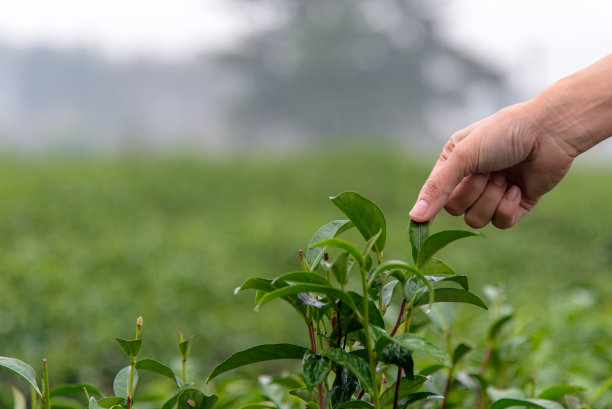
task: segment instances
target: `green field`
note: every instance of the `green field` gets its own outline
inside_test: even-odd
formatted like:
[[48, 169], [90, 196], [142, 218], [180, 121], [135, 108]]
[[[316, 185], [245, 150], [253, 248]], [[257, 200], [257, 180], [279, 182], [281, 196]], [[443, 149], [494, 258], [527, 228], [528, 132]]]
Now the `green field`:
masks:
[[[177, 331], [196, 335], [192, 352], [195, 372], [203, 379], [213, 366], [234, 351], [260, 342], [304, 342], [305, 330], [286, 306], [268, 306], [255, 314], [251, 294], [233, 295], [233, 289], [249, 276], [272, 276], [299, 269], [297, 251], [305, 247], [316, 228], [340, 216], [327, 198], [344, 190], [356, 190], [379, 204], [388, 217], [389, 234], [387, 254], [409, 259], [408, 213], [434, 159], [399, 149], [365, 149], [338, 154], [311, 151], [288, 154], [226, 155], [221, 158], [180, 154], [155, 156], [3, 158], [0, 164], [0, 356], [13, 356], [32, 363], [49, 358], [52, 377], [57, 382], [81, 380], [107, 382], [125, 362], [113, 336], [131, 337], [136, 316], [142, 315], [145, 322], [143, 355], [175, 363]], [[531, 374], [539, 385], [572, 382], [589, 388], [591, 395], [610, 376], [612, 364], [612, 201], [610, 168], [580, 165], [515, 228], [503, 231], [485, 227], [485, 239], [469, 239], [445, 251], [444, 258], [459, 272], [470, 275], [474, 292], [483, 295], [483, 286], [503, 283], [510, 304], [518, 311], [512, 330], [523, 338], [515, 370], [517, 374]], [[464, 306], [458, 313], [458, 333], [468, 339], [483, 337], [488, 313]], [[442, 214], [434, 221], [433, 230], [465, 227], [461, 219]]]

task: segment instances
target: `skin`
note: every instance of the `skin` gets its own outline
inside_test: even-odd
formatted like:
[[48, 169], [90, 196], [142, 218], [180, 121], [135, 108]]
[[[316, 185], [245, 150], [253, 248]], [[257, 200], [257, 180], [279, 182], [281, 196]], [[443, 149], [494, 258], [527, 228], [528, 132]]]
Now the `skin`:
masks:
[[612, 53], [594, 64], [557, 82], [529, 101], [508, 107], [453, 134], [445, 146], [438, 160], [421, 190], [410, 215], [413, 220], [420, 222], [432, 220], [443, 207], [452, 215], [463, 215], [467, 224], [474, 228], [480, 228], [490, 223], [499, 228], [510, 228], [537, 204], [543, 195], [555, 187], [567, 173], [576, 157], [612, 135]]

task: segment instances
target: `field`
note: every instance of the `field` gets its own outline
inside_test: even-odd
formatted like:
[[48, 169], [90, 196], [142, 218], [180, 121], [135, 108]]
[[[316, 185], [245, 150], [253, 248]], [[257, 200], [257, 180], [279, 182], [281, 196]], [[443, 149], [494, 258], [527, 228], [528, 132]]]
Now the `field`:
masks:
[[[326, 198], [346, 190], [356, 190], [378, 203], [387, 214], [390, 240], [386, 253], [407, 259], [410, 251], [407, 233], [408, 213], [433, 161], [402, 149], [364, 149], [339, 153], [310, 151], [290, 154], [228, 154], [219, 159], [186, 154], [104, 157], [4, 157], [0, 164], [0, 356], [13, 356], [32, 363], [48, 358], [52, 376], [57, 382], [96, 381], [107, 383], [124, 362], [113, 336], [131, 337], [136, 316], [142, 315], [145, 321], [143, 354], [176, 364], [176, 339], [178, 331], [194, 335], [192, 370], [203, 380], [213, 366], [234, 351], [262, 342], [302, 342], [305, 329], [294, 321], [289, 307], [272, 307], [256, 314], [251, 294], [233, 295], [233, 289], [252, 276], [272, 276], [299, 269], [298, 250], [305, 247], [317, 227], [340, 216]], [[562, 382], [585, 386], [593, 400], [608, 378], [612, 364], [612, 279], [612, 254], [610, 169], [582, 163], [516, 227], [503, 232], [487, 226], [484, 239], [470, 239], [444, 251], [444, 256], [457, 270], [470, 276], [474, 292], [483, 296], [485, 285], [504, 287], [508, 303], [517, 310], [512, 330], [518, 343], [515, 373], [532, 375], [538, 387]], [[483, 337], [488, 313], [465, 306], [458, 313], [457, 332], [468, 339]], [[462, 220], [441, 213], [435, 221], [433, 229], [464, 228]]]

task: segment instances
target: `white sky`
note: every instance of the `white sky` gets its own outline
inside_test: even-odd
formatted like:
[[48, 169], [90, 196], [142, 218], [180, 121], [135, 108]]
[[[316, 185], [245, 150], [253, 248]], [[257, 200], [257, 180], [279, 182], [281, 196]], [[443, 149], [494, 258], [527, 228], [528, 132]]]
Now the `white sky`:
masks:
[[[130, 0], [27, 0], [11, 1], [5, 0], [0, 12], [0, 43], [19, 46], [45, 44], [62, 47], [85, 46], [100, 49], [109, 56], [123, 59], [135, 56], [152, 56], [168, 59], [187, 58], [206, 49], [229, 47], [236, 41], [258, 27], [273, 23], [277, 17], [272, 9], [263, 10], [248, 0], [176, 0], [172, 1]], [[595, 0], [422, 0], [434, 4], [443, 11], [439, 26], [444, 28], [444, 35], [458, 47], [478, 56], [508, 72], [513, 85], [528, 96], [558, 79], [612, 52], [612, 2]]]

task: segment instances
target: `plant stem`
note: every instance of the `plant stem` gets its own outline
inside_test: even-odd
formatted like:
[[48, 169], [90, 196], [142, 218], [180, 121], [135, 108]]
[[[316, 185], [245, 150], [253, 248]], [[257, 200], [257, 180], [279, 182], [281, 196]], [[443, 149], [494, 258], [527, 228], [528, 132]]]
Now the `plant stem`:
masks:
[[341, 343], [342, 337], [341, 316], [341, 312], [342, 300], [339, 300], [337, 305], [337, 309], [336, 326], [338, 330], [338, 334], [337, 343], [336, 347], [339, 348]]
[[[400, 367], [398, 371], [397, 379], [395, 389], [393, 409], [397, 409], [402, 376], [402, 368]], [[398, 329], [401, 323], [401, 319], [405, 309], [407, 303], [405, 299], [402, 304], [398, 319], [394, 328], [391, 333], [391, 337], [393, 337]], [[405, 333], [408, 333], [410, 329], [411, 316], [412, 310], [412, 303], [408, 311], [405, 328]]]
[[43, 404], [45, 409], [50, 409], [50, 399], [49, 380], [48, 373], [47, 360], [43, 359], [43, 385], [44, 390], [43, 397]]
[[182, 378], [183, 384], [187, 383], [186, 368], [186, 359], [182, 359]]
[[379, 393], [377, 385], [376, 367], [376, 363], [374, 359], [371, 338], [369, 328], [369, 314], [368, 297], [366, 277], [366, 272], [362, 270], [361, 273], [363, 296], [363, 310], [363, 324], [365, 335], [366, 347], [372, 381], [372, 397], [375, 409], [380, 409], [379, 397]]
[[133, 385], [135, 366], [136, 358], [134, 357], [130, 357], [130, 373], [129, 377], [127, 394], [126, 403], [126, 409], [130, 409], [132, 407], [133, 401], [132, 394], [133, 396]]
[[32, 387], [30, 387], [31, 397], [30, 395], [31, 403], [31, 409], [36, 409], [38, 405], [37, 404], [37, 396], [38, 396], [35, 389]]
[[[440, 409], [445, 409], [447, 405], [449, 395], [452, 381], [455, 367], [455, 363], [452, 363], [449, 369], [448, 377], [446, 381], [445, 389], [443, 394], [444, 398]], [[451, 332], [449, 329], [447, 332], [447, 342], [449, 353], [452, 356], [449, 351], [452, 351], [451, 338]]]
[[398, 405], [399, 392], [402, 376], [402, 368], [398, 368], [398, 371], [396, 385], [395, 389], [394, 398], [393, 409], [397, 409]]
[[[314, 330], [313, 325], [311, 320], [308, 324], [308, 329], [310, 340], [311, 348], [314, 354], [317, 352], [316, 343], [314, 334]], [[318, 397], [319, 405], [320, 409], [324, 409], [324, 398], [323, 393], [322, 386], [320, 383], [317, 387], [318, 393]]]
[[402, 317], [404, 313], [407, 302], [405, 299], [404, 299], [401, 305], [401, 308], [395, 325], [393, 329], [390, 334], [391, 337], [393, 337], [401, 325]]

